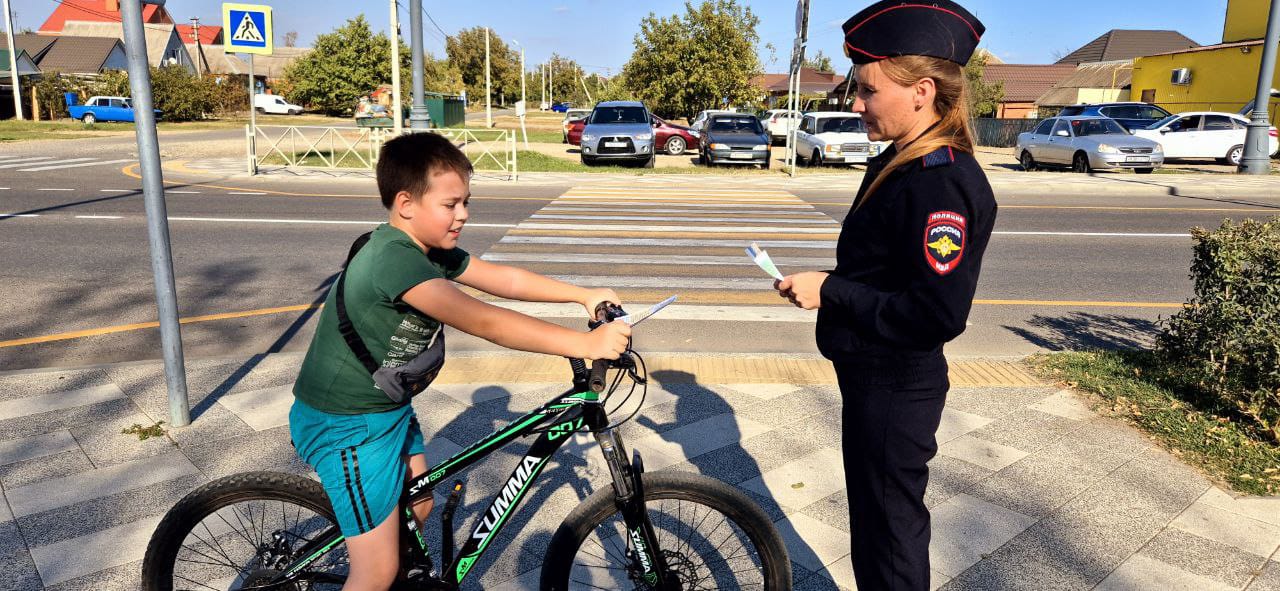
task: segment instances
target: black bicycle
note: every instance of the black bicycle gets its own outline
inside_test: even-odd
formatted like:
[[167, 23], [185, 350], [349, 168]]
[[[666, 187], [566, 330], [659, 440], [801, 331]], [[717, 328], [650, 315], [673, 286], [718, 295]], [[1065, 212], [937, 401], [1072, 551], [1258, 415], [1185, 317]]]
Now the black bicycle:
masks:
[[[547, 548], [539, 582], [542, 590], [595, 589], [675, 590], [718, 589], [790, 590], [793, 583], [787, 550], [768, 516], [746, 495], [721, 481], [697, 474], [678, 472], [645, 473], [639, 453], [631, 460], [616, 428], [638, 414], [647, 391], [647, 374], [642, 357], [629, 348], [617, 361], [593, 361], [589, 371], [584, 360], [572, 359], [573, 387], [537, 409], [511, 422], [419, 477], [407, 480], [401, 498], [400, 574], [393, 589], [432, 591], [457, 589], [506, 524], [556, 451], [576, 433], [593, 433], [612, 476], [611, 485], [591, 494], [562, 521]], [[184, 497], [164, 517], [150, 541], [142, 567], [144, 591], [184, 589], [312, 591], [341, 589], [348, 571], [345, 544], [322, 486], [312, 479], [284, 473], [256, 472], [233, 475], [208, 483]], [[526, 436], [537, 437], [455, 555], [452, 522], [464, 484], [454, 481], [441, 514], [441, 570], [437, 572], [410, 506], [434, 493], [433, 489], [507, 444]], [[606, 322], [621, 318], [638, 324], [619, 307], [605, 306], [596, 314]], [[639, 385], [640, 396], [634, 410], [614, 424], [609, 417], [628, 404]], [[624, 397], [614, 396], [625, 376], [632, 384]]]

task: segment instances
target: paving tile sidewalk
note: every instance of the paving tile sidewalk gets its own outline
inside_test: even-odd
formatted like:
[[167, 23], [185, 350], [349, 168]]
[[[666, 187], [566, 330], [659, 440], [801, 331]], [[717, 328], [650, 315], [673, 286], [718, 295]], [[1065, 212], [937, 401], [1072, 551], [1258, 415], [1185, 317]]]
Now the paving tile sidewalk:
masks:
[[[1008, 362], [956, 362], [952, 389], [938, 435], [940, 453], [933, 462], [926, 501], [933, 511], [933, 587], [944, 589], [1221, 589], [1280, 590], [1280, 498], [1233, 498], [1126, 426], [1096, 415], [1074, 394], [1035, 382]], [[288, 441], [286, 418], [298, 355], [282, 354], [247, 359], [188, 360], [188, 382], [196, 418], [192, 426], [143, 441], [120, 430], [166, 418], [167, 406], [160, 363], [137, 363], [79, 369], [0, 374], [0, 577], [6, 590], [136, 589], [144, 546], [161, 515], [188, 491], [211, 479], [246, 470], [280, 470], [307, 474]], [[685, 356], [650, 359], [651, 388], [640, 418], [621, 429], [629, 445], [643, 454], [650, 469], [702, 472], [736, 485], [762, 505], [788, 540], [798, 590], [853, 588], [847, 510], [840, 464], [839, 393], [816, 360]], [[561, 391], [553, 372], [529, 357], [460, 357], [430, 391], [414, 399], [428, 443], [428, 460], [434, 463]], [[548, 534], [588, 490], [607, 481], [593, 444], [586, 438], [565, 450], [532, 497], [540, 509], [519, 511], [501, 541], [508, 551], [483, 559], [474, 571], [484, 589], [533, 589]], [[498, 454], [466, 475], [470, 490], [460, 515], [474, 515], [515, 462], [516, 449]], [[485, 375], [519, 376], [519, 380], [482, 381]]]

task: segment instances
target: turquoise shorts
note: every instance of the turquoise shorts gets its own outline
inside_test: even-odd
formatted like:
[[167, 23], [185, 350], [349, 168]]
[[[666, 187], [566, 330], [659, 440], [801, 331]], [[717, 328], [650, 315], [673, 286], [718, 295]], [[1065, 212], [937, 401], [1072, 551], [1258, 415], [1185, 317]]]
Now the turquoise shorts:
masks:
[[347, 415], [332, 414], [317, 410], [295, 399], [289, 418], [291, 439], [300, 457], [315, 469], [328, 496], [344, 536], [352, 537], [369, 531], [381, 523], [396, 510], [405, 486], [407, 470], [406, 456], [424, 453], [424, 439], [411, 404], [388, 412]]

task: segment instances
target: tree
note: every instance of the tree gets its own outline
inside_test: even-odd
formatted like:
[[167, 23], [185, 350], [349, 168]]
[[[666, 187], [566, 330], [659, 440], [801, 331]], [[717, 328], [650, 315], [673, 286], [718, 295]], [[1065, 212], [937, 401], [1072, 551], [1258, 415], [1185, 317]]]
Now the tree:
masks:
[[[585, 75], [584, 69], [574, 60], [553, 53], [549, 61], [551, 68], [550, 77], [552, 93], [552, 98], [557, 102], [569, 101], [578, 106], [586, 105], [587, 101], [581, 80]], [[593, 99], [600, 100], [593, 92]]]
[[819, 49], [815, 55], [804, 59], [803, 66], [815, 70], [823, 72], [833, 72], [831, 58], [827, 56]]
[[758, 17], [736, 0], [704, 0], [697, 6], [686, 0], [684, 14], [660, 18], [653, 13], [641, 20], [641, 29], [634, 39], [635, 50], [622, 72], [628, 88], [660, 116], [692, 118], [698, 111], [729, 105], [747, 103], [758, 99], [758, 89], [751, 84], [751, 79], [760, 73], [760, 64], [756, 53]]
[[[483, 101], [485, 90], [485, 40], [486, 30], [482, 26], [469, 29], [464, 29], [446, 39], [446, 50], [449, 61], [459, 72], [468, 94], [469, 100]], [[504, 95], [508, 97], [519, 97], [519, 54], [507, 46], [500, 36], [490, 30], [488, 33], [489, 39], [491, 99], [497, 102], [497, 98]]]
[[366, 96], [380, 85], [391, 81], [389, 37], [382, 33], [374, 34], [363, 15], [359, 15], [331, 33], [319, 35], [311, 52], [291, 65], [285, 72], [286, 82], [292, 90], [289, 96], [292, 100], [319, 108], [329, 114], [345, 114], [351, 112], [361, 96]]
[[989, 55], [983, 51], [975, 51], [964, 70], [967, 81], [969, 85], [971, 115], [975, 117], [985, 117], [994, 116], [1004, 95], [1004, 89], [1003, 82], [988, 84], [982, 81], [984, 71]]

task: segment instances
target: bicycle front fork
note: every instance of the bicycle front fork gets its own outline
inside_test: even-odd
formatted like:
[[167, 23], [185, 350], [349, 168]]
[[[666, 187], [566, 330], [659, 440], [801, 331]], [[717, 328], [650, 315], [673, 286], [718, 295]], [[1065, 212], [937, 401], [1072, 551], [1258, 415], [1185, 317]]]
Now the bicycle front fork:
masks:
[[665, 557], [658, 543], [656, 533], [645, 508], [643, 484], [641, 476], [643, 472], [643, 461], [637, 452], [634, 462], [629, 461], [620, 435], [610, 430], [595, 434], [603, 452], [612, 477], [615, 494], [615, 504], [623, 516], [629, 545], [633, 551], [631, 557], [631, 572], [651, 588], [662, 590], [680, 590], [679, 580], [669, 570]]

